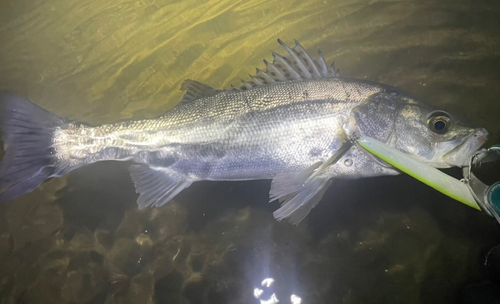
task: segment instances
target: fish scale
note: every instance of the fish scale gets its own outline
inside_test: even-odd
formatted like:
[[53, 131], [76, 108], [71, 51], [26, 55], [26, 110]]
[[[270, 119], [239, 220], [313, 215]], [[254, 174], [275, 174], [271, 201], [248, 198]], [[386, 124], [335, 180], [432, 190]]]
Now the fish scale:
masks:
[[398, 171], [364, 152], [351, 143], [358, 137], [369, 136], [435, 167], [459, 166], [485, 142], [488, 133], [483, 129], [472, 127], [460, 118], [421, 102], [394, 87], [368, 81], [340, 77], [333, 67], [327, 67], [321, 52], [314, 61], [297, 41], [292, 49], [279, 40], [287, 55], [273, 54], [274, 62], [265, 61], [266, 70], [260, 70], [239, 88], [220, 90], [192, 80], [186, 80], [181, 87], [186, 93], [174, 109], [157, 118], [93, 126], [60, 118], [19, 97], [7, 94], [2, 95], [0, 123], [3, 133], [5, 156], [0, 163], [0, 200], [10, 200], [34, 189], [49, 177], [60, 176], [83, 165], [106, 160], [133, 161], [130, 171], [138, 196], [139, 207], [162, 206], [194, 182], [202, 180], [221, 181], [264, 179], [272, 179], [270, 197], [282, 201], [282, 207], [273, 213], [277, 219], [289, 218], [292, 223], [299, 223], [321, 199], [327, 188], [335, 178], [356, 178], [398, 174]]
[[[269, 145], [294, 147], [302, 152], [306, 149], [326, 149], [330, 140], [319, 140], [318, 134], [329, 134], [339, 131], [339, 126], [345, 124], [349, 110], [372, 95], [384, 89], [379, 84], [355, 83], [351, 80], [333, 78], [321, 80], [307, 80], [278, 83], [243, 91], [226, 91], [214, 96], [198, 99], [190, 103], [182, 104], [158, 118], [138, 121], [131, 124], [122, 123], [92, 127], [81, 125], [75, 128], [62, 128], [56, 132], [54, 141], [62, 144], [54, 147], [63, 160], [70, 159], [77, 165], [91, 155], [96, 159], [107, 159], [124, 160], [133, 159], [135, 154], [141, 151], [164, 154], [186, 155], [189, 161], [194, 157], [201, 161], [207, 156], [209, 161], [213, 161], [213, 155], [199, 155], [197, 148], [201, 145], [222, 146], [227, 154], [233, 153], [240, 154], [242, 158], [256, 156], [252, 150], [262, 145], [271, 151], [267, 158], [277, 157], [278, 160], [291, 163], [283, 165], [297, 167], [294, 163], [299, 162], [301, 167], [306, 166], [302, 153], [278, 155]], [[225, 179], [223, 172], [216, 172], [220, 175], [204, 175], [212, 180]], [[115, 155], [110, 155], [106, 152], [109, 147], [114, 147]], [[315, 136], [315, 143], [303, 141]], [[275, 168], [280, 172], [287, 168]], [[257, 175], [249, 178], [263, 178]], [[308, 92], [306, 97], [303, 92]]]

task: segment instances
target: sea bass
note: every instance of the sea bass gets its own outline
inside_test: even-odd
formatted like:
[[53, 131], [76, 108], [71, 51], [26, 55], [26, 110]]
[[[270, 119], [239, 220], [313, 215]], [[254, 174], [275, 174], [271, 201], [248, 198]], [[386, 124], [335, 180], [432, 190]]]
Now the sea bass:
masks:
[[356, 178], [398, 174], [398, 171], [367, 153], [353, 142], [361, 136], [369, 136], [437, 168], [460, 166], [487, 140], [488, 132], [444, 111], [423, 103], [394, 87], [373, 82], [340, 77], [333, 66], [327, 66], [320, 50], [318, 59], [312, 59], [296, 40], [293, 48], [278, 40], [286, 51], [286, 55], [273, 54], [273, 62], [264, 61], [267, 70], [260, 70], [239, 88], [220, 90], [192, 80], [186, 80], [181, 87], [186, 93], [177, 106], [158, 118], [131, 121], [94, 126], [61, 118], [22, 98], [8, 94], [2, 94], [0, 125], [2, 132], [5, 154], [0, 163], [0, 200], [8, 201], [33, 190], [48, 178], [61, 176], [76, 168], [96, 162], [109, 160], [132, 161], [130, 173], [136, 188], [139, 207], [162, 206], [194, 182], [203, 180], [226, 181], [271, 179], [270, 201], [279, 199], [283, 206], [273, 213], [277, 219], [287, 218], [293, 223], [298, 224], [322, 198], [329, 185], [337, 178]]

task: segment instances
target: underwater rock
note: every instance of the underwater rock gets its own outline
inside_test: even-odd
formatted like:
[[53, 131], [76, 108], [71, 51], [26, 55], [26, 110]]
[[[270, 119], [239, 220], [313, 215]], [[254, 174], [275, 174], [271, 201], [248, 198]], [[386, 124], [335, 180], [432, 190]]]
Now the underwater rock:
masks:
[[[331, 302], [356, 303], [370, 303], [374, 298], [383, 299], [390, 290], [397, 290], [398, 294], [405, 294], [412, 299], [411, 303], [418, 303], [421, 291], [413, 287], [421, 283], [425, 280], [427, 272], [427, 264], [443, 239], [443, 235], [434, 219], [424, 209], [418, 207], [404, 212], [383, 212], [370, 220], [365, 219], [363, 223], [354, 222], [348, 227], [343, 226], [341, 230], [332, 232], [323, 236], [319, 241], [316, 250], [312, 249], [306, 250], [305, 257], [298, 268], [297, 272], [301, 273], [300, 285], [303, 290], [307, 290], [307, 295], [302, 298], [311, 303], [319, 302], [326, 297], [330, 298]], [[380, 291], [372, 290], [370, 296], [363, 292], [367, 286], [385, 286]]]
[[[133, 277], [143, 271], [148, 270], [154, 273], [158, 272], [155, 277], [162, 277], [172, 270], [172, 261], [179, 251], [177, 236], [184, 233], [184, 227], [183, 220], [186, 214], [173, 202], [161, 208], [138, 210], [130, 210], [125, 214], [124, 218], [117, 231], [113, 237], [102, 231], [94, 233], [99, 240], [99, 243], [103, 243], [99, 252], [105, 252], [106, 262], [113, 269], [113, 273], [118, 272], [128, 277]], [[111, 241], [112, 238], [117, 240]]]
[[[81, 233], [77, 233], [64, 249], [57, 249], [41, 256], [37, 263], [40, 269], [40, 273], [35, 284], [31, 285], [28, 289], [28, 294], [35, 296], [39, 294], [49, 292], [49, 297], [58, 303], [85, 303], [100, 293], [108, 280], [108, 272], [99, 261], [95, 262], [95, 251], [89, 250], [88, 239], [93, 239], [93, 234], [85, 230]], [[42, 288], [48, 288], [48, 291], [38, 290]], [[78, 242], [83, 239], [85, 242]]]
[[177, 252], [177, 248], [176, 244], [169, 243], [171, 244], [159, 244], [155, 249], [154, 258], [148, 266], [148, 269], [153, 273], [155, 280], [159, 280], [170, 273], [174, 270], [173, 262], [173, 258]]
[[86, 303], [95, 297], [106, 285], [108, 278], [107, 271], [101, 266], [92, 263], [83, 267], [67, 273], [64, 285], [61, 286], [61, 297], [68, 303]]
[[105, 304], [134, 304], [139, 303], [150, 304], [154, 304], [154, 284], [155, 284], [153, 276], [151, 273], [141, 273], [133, 278], [128, 280], [127, 288], [116, 290], [114, 294], [109, 294], [106, 300]]
[[8, 227], [8, 231], [12, 234], [13, 240], [14, 251], [24, 247], [26, 244], [35, 242], [43, 238], [48, 237], [62, 226], [63, 222], [63, 213], [60, 207], [54, 202], [56, 198], [55, 193], [62, 188], [66, 186], [66, 179], [62, 178], [48, 181], [41, 186], [40, 188], [8, 205], [8, 209], [5, 214], [6, 223]]
[[80, 228], [74, 235], [69, 243], [69, 249], [73, 251], [91, 251], [95, 249], [96, 245], [96, 239], [94, 233], [91, 232], [88, 228], [84, 227]]
[[[16, 272], [16, 282], [19, 288], [25, 284], [25, 288], [19, 290], [19, 296], [18, 301], [29, 303], [85, 303], [89, 301], [99, 293], [106, 285], [108, 278], [107, 270], [92, 261], [89, 257], [89, 252], [84, 251], [76, 252], [58, 250], [44, 256], [38, 262], [38, 271], [34, 271], [33, 266], [25, 270], [32, 273], [27, 273], [24, 277], [20, 277], [20, 268]], [[31, 283], [26, 279], [31, 279]]]
[[137, 239], [139, 242], [144, 241], [148, 238], [155, 243], [159, 242], [160, 243], [176, 235], [183, 234], [185, 229], [185, 221], [186, 215], [185, 210], [173, 201], [166, 205], [158, 208], [133, 209], [127, 211], [115, 234], [115, 238], [124, 238]]
[[210, 283], [202, 277], [199, 273], [194, 274], [183, 283], [182, 293], [187, 301], [187, 303], [208, 303], [207, 298], [209, 292], [208, 288]]
[[6, 217], [9, 224], [9, 230], [13, 234], [14, 250], [22, 248], [27, 244], [49, 236], [62, 226], [63, 222], [63, 212], [57, 204], [49, 202], [39, 195], [34, 200], [35, 193], [17, 201], [16, 204], [11, 204], [11, 207]]
[[99, 228], [94, 231], [95, 245], [95, 250], [102, 255], [105, 255], [113, 246], [114, 240], [114, 236], [112, 232], [108, 230], [100, 229]]
[[60, 273], [65, 271], [70, 264], [72, 252], [65, 250], [54, 250], [54, 251], [47, 253], [41, 258], [37, 262], [42, 272], [46, 272], [48, 271], [56, 273]]
[[125, 238], [133, 239], [138, 234], [144, 231], [144, 228], [141, 222], [140, 218], [142, 213], [148, 211], [133, 209], [127, 211], [124, 216], [118, 228], [115, 233], [115, 237], [118, 239]]
[[176, 203], [175, 200], [170, 202], [165, 207], [149, 209], [144, 225], [145, 231], [152, 239], [156, 243], [162, 243], [175, 236], [185, 233], [186, 225], [185, 221], [187, 216], [185, 208]]
[[181, 293], [182, 288], [184, 280], [183, 276], [177, 271], [173, 271], [160, 279], [156, 281], [155, 287], [154, 298], [156, 304], [184, 304], [185, 302]]
[[[128, 277], [132, 277], [139, 274], [143, 270], [151, 255], [151, 247], [144, 248], [135, 241], [127, 238], [122, 238], [116, 241], [112, 249], [105, 257], [105, 263], [112, 272], [112, 280], [120, 279], [123, 274]], [[115, 279], [113, 279], [114, 275]]]

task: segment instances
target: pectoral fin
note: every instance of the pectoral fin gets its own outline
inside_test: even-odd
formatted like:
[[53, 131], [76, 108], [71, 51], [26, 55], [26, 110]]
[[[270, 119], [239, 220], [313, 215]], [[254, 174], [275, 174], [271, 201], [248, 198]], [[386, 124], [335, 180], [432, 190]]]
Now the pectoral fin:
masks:
[[131, 176], [136, 188], [136, 193], [140, 194], [137, 202], [140, 209], [149, 206], [154, 206], [158, 207], [163, 205], [172, 199], [184, 189], [190, 186], [192, 182], [188, 180], [182, 175], [170, 169], [154, 168], [144, 165], [132, 165], [129, 169]]
[[305, 218], [312, 208], [318, 204], [331, 183], [331, 177], [327, 175], [322, 175], [326, 168], [334, 164], [351, 148], [352, 144], [346, 141], [338, 151], [325, 162], [319, 162], [314, 164], [300, 172], [296, 173], [283, 173], [276, 175], [271, 184], [270, 197], [270, 201], [277, 199], [282, 203], [281, 207], [273, 213], [274, 217], [279, 220], [286, 218], [293, 224], [297, 224]]

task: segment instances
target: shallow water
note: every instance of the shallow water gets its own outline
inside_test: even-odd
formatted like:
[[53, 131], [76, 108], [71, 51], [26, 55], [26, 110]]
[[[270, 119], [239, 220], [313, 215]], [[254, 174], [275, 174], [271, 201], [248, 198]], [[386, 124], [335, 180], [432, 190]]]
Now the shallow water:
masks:
[[[134, 189], [125, 163], [99, 163], [74, 171], [66, 177], [50, 180], [32, 193], [0, 207], [0, 303], [259, 303], [252, 294], [266, 276], [275, 278], [273, 288], [281, 302], [286, 304], [292, 293], [301, 297], [304, 303], [455, 303], [465, 285], [485, 279], [480, 266], [484, 252], [498, 242], [500, 234], [495, 222], [484, 214], [461, 205], [405, 176], [335, 182], [323, 200], [298, 227], [274, 220], [271, 213], [278, 205], [268, 203], [269, 181], [194, 184], [163, 208], [136, 210]], [[183, 94], [178, 90], [184, 78], [194, 79], [218, 88], [237, 84], [257, 67], [263, 68], [262, 58], [271, 59], [269, 49], [281, 51], [275, 39], [280, 38], [290, 45], [297, 38], [310, 53], [320, 47], [328, 63], [334, 60], [342, 76], [372, 80], [397, 86], [430, 103], [478, 122], [494, 134], [491, 144], [499, 142], [500, 80], [500, 8], [495, 1], [230, 1], [173, 1], [169, 0], [111, 1], [22, 1], [4, 0], [0, 5], [0, 88], [27, 98], [58, 115], [93, 124], [156, 116], [175, 106]]]

